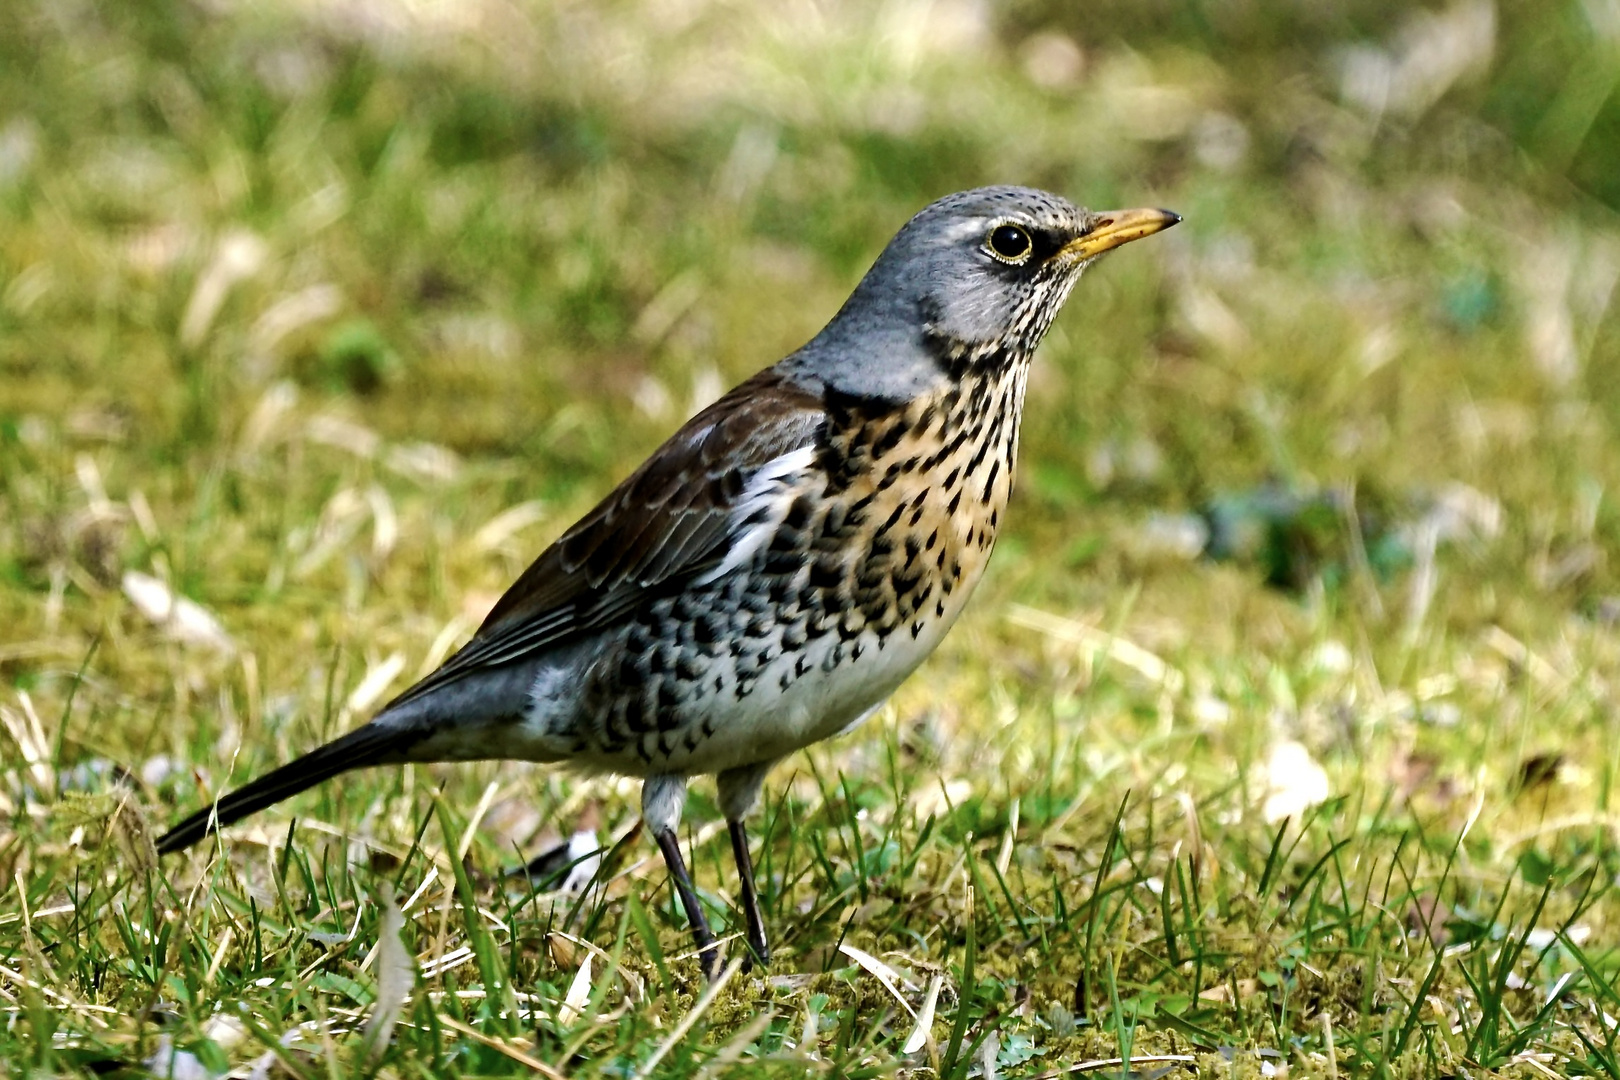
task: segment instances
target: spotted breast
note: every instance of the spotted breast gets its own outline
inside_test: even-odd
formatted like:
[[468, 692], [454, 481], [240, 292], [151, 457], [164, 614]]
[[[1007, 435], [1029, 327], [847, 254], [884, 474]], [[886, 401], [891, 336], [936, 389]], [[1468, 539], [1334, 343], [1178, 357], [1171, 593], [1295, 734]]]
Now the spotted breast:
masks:
[[793, 450], [758, 471], [738, 504], [733, 553], [717, 570], [677, 593], [643, 604], [592, 667], [583, 690], [587, 726], [576, 730], [570, 757], [629, 773], [714, 772], [778, 758], [853, 725], [868, 714], [931, 652], [958, 616], [986, 567], [1011, 490], [1027, 362], [990, 365], [944, 384], [938, 393], [895, 404], [828, 394], [825, 422], [812, 445]]

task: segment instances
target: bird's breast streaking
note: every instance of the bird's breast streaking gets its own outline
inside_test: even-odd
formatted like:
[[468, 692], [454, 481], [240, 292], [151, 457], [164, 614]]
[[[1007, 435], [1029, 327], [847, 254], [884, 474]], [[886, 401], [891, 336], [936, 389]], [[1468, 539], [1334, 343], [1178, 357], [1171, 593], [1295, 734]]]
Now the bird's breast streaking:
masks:
[[570, 749], [604, 768], [639, 774], [720, 770], [779, 757], [842, 730], [882, 701], [929, 654], [960, 613], [986, 567], [1011, 491], [1027, 362], [972, 373], [929, 396], [901, 404], [834, 398], [813, 447], [787, 454], [793, 469], [763, 468], [766, 503], [742, 498], [732, 549], [747, 553], [706, 582], [642, 605], [588, 674], [585, 707], [572, 713], [595, 718]]

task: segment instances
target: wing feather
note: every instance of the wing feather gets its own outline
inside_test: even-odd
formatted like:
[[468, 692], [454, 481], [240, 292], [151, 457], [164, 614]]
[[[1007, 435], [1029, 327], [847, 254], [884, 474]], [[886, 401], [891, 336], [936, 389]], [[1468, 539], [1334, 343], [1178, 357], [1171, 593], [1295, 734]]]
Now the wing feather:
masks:
[[510, 663], [622, 620], [649, 594], [720, 567], [734, 537], [737, 510], [751, 476], [780, 458], [814, 445], [825, 419], [823, 396], [768, 369], [741, 385], [689, 421], [607, 497], [546, 550], [525, 571], [496, 604], [472, 639], [442, 666], [393, 700], [390, 708], [482, 670]]

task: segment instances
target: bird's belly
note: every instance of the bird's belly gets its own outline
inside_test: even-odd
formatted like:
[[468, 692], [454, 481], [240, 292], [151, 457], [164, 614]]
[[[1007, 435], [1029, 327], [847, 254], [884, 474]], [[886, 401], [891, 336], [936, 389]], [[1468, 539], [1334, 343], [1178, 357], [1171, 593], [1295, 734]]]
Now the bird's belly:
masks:
[[811, 643], [798, 653], [784, 655], [763, 669], [752, 690], [745, 696], [714, 695], [701, 718], [709, 721], [714, 733], [690, 747], [680, 738], [671, 759], [676, 770], [697, 773], [717, 772], [742, 765], [775, 760], [850, 729], [881, 705], [933, 650], [950, 625], [947, 619], [932, 619], [915, 638], [907, 629], [883, 638], [868, 631], [848, 641], [825, 639]]
[[[772, 622], [768, 629], [734, 637], [722, 649], [675, 648], [649, 662], [656, 653], [635, 649], [628, 638], [606, 651], [569, 727], [575, 748], [563, 755], [580, 765], [634, 775], [714, 773], [744, 765], [772, 761], [850, 728], [871, 713], [936, 648], [967, 602], [982, 566], [981, 561], [943, 603], [932, 603], [912, 620], [853, 630], [849, 620], [825, 619], [819, 632], [806, 632], [804, 620]], [[726, 608], [723, 597], [706, 597]]]

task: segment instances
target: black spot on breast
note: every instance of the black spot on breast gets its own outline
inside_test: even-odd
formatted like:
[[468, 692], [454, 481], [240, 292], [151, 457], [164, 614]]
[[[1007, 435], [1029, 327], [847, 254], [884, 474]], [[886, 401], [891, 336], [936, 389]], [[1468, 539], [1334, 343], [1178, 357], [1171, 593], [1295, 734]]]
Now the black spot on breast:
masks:
[[811, 567], [808, 580], [809, 587], [816, 589], [835, 589], [844, 581], [844, 568], [842, 564], [831, 557], [815, 560]]
[[631, 733], [641, 734], [651, 729], [651, 725], [646, 722], [643, 703], [641, 698], [637, 693], [627, 696], [624, 704], [621, 718], [623, 722], [626, 736]]
[[893, 423], [872, 443], [872, 451], [875, 457], [883, 457], [893, 451], [904, 437], [909, 427], [902, 417]]
[[792, 577], [782, 575], [771, 579], [770, 586], [768, 592], [772, 604], [779, 607], [786, 604], [794, 590]]
[[809, 523], [812, 513], [812, 506], [810, 501], [806, 496], [800, 495], [791, 503], [782, 523], [784, 527], [796, 531], [802, 530]]

